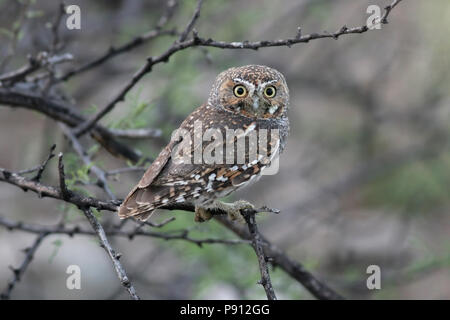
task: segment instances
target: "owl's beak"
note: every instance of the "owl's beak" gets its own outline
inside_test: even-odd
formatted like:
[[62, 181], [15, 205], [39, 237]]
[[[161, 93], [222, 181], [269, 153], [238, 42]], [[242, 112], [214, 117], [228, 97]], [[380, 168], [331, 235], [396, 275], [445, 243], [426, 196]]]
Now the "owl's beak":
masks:
[[256, 111], [259, 107], [259, 96], [255, 94], [254, 94], [252, 98], [253, 103], [252, 107], [253, 105], [253, 110]]

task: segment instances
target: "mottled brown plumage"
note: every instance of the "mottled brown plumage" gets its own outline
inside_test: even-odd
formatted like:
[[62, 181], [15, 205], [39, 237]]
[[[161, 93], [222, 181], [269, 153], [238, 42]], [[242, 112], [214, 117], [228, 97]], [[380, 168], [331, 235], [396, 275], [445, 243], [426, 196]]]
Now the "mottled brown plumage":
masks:
[[[288, 87], [282, 74], [275, 70], [265, 66], [251, 65], [229, 69], [219, 74], [213, 86], [207, 103], [198, 108], [188, 116], [174, 133], [171, 140], [148, 169], [138, 184], [127, 196], [119, 209], [119, 217], [124, 218], [132, 216], [145, 221], [156, 208], [176, 202], [192, 202], [204, 216], [206, 210], [211, 207], [215, 199], [225, 196], [255, 179], [268, 166], [275, 155], [283, 150], [289, 127], [287, 112], [289, 101]], [[261, 138], [265, 134], [268, 139]], [[196, 220], [203, 220], [197, 216]]]

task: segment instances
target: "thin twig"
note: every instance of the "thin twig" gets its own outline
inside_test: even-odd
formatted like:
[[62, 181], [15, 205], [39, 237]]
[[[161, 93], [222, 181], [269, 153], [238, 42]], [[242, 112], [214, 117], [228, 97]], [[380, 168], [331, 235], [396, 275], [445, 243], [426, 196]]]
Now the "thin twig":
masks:
[[[88, 120], [74, 108], [63, 101], [39, 94], [29, 90], [24, 90], [16, 88], [4, 88], [0, 87], [0, 107], [5, 106], [18, 107], [25, 108], [39, 112], [55, 120], [63, 123], [71, 127], [75, 127]], [[115, 156], [128, 159], [134, 162], [138, 162], [141, 158], [141, 153], [135, 150], [126, 144], [118, 141], [112, 131], [105, 127], [97, 124], [91, 132], [91, 136], [105, 148], [109, 152]]]
[[102, 226], [93, 214], [89, 208], [83, 208], [83, 212], [97, 235], [100, 241], [102, 248], [104, 248], [110, 258], [112, 262], [117, 275], [121, 283], [126, 289], [130, 295], [133, 300], [138, 300], [140, 299], [136, 292], [134, 287], [130, 281], [122, 265], [119, 260], [121, 256], [121, 254], [115, 252], [110, 245], [105, 232]]
[[[94, 116], [90, 119], [75, 129], [75, 135], [78, 137], [89, 131], [90, 129], [94, 127], [96, 123], [112, 110], [116, 105], [118, 103], [124, 100], [126, 95], [135, 85], [139, 80], [152, 70], [152, 66], [157, 63], [152, 57], [149, 57], [144, 65], [134, 74], [132, 78], [107, 105]], [[177, 43], [182, 43], [185, 37], [184, 34], [189, 34], [194, 26], [199, 16], [201, 7], [203, 0], [199, 0], [197, 5], [193, 16], [178, 40], [173, 43], [171, 47], [166, 53], [170, 52], [171, 48], [175, 47]], [[171, 54], [168, 54], [169, 57]]]
[[63, 154], [61, 153], [59, 153], [58, 158], [58, 164], [59, 178], [59, 182], [61, 193], [61, 195], [62, 199], [66, 200], [70, 198], [71, 196], [71, 194], [67, 187], [65, 180], [65, 176], [63, 160]]
[[[261, 235], [260, 240], [264, 245], [264, 255], [270, 257], [271, 265], [278, 266], [304, 286], [315, 298], [322, 300], [340, 300], [344, 298], [318, 279], [304, 268], [303, 265], [297, 262], [292, 259], [280, 249], [271, 243]], [[252, 240], [252, 236], [249, 231], [244, 228], [243, 227], [231, 222], [223, 216], [218, 215], [214, 218], [243, 239]]]
[[203, 0], [198, 0], [197, 3], [194, 13], [192, 17], [183, 31], [180, 36], [178, 40], [178, 42], [182, 42], [185, 41], [188, 36], [192, 31], [196, 22], [198, 19], [200, 15], [201, 8], [203, 3]]
[[11, 293], [17, 283], [20, 282], [21, 278], [25, 272], [27, 268], [31, 262], [37, 250], [45, 237], [51, 233], [45, 232], [40, 232], [34, 241], [31, 247], [24, 249], [25, 254], [25, 258], [20, 266], [17, 268], [10, 267], [13, 272], [13, 278], [8, 282], [7, 286], [4, 290], [0, 295], [0, 299], [10, 299]]
[[66, 13], [65, 8], [65, 4], [61, 1], [58, 7], [58, 12], [56, 16], [55, 20], [51, 25], [51, 30], [52, 38], [50, 48], [50, 53], [54, 53], [58, 51], [60, 45], [59, 28], [60, 25], [63, 17]]
[[[264, 244], [266, 255], [271, 257], [273, 265], [277, 265], [299, 282], [313, 295], [319, 299], [342, 299], [342, 297], [317, 279], [311, 274], [300, 264], [290, 258], [278, 248], [262, 237]], [[0, 180], [17, 186], [25, 190], [30, 190], [44, 196], [48, 196], [57, 199], [63, 200], [58, 189], [48, 186], [43, 185], [37, 182], [31, 181], [15, 173], [10, 172], [0, 167]], [[81, 208], [92, 207], [102, 210], [117, 212], [117, 207], [121, 201], [103, 201], [90, 197], [86, 197], [73, 191], [71, 197], [65, 201], [76, 205]], [[229, 229], [236, 233], [243, 240], [252, 240], [251, 236], [249, 232], [239, 227], [225, 218], [226, 212], [219, 211], [215, 213], [215, 218]], [[174, 210], [182, 210], [194, 212], [195, 208], [192, 204], [184, 203], [174, 204], [163, 207], [163, 209]]]
[[[167, 241], [179, 240], [191, 243], [201, 247], [206, 244], [219, 244], [228, 245], [251, 244], [250, 240], [232, 239], [206, 238], [200, 239], [191, 237], [188, 230], [180, 230], [175, 233], [146, 231], [144, 230], [123, 231], [113, 227], [104, 230], [107, 236], [122, 237], [132, 240], [136, 237], [145, 237], [161, 239]], [[58, 224], [54, 226], [45, 226], [21, 222], [13, 221], [4, 217], [0, 216], [0, 225], [3, 226], [9, 230], [18, 230], [34, 234], [48, 233], [49, 234], [63, 234], [72, 237], [76, 235], [98, 235], [95, 231], [85, 229], [78, 226], [69, 227], [63, 224]], [[170, 223], [174, 219], [169, 219], [165, 224]], [[160, 226], [157, 224], [150, 226], [157, 228]]]
[[130, 41], [118, 47], [111, 46], [106, 52], [97, 58], [75, 69], [69, 71], [63, 75], [55, 78], [55, 82], [66, 81], [75, 76], [95, 68], [110, 60], [112, 58], [123, 53], [128, 52], [146, 43], [151, 40], [161, 36], [171, 36], [176, 35], [176, 29], [168, 30], [162, 30], [162, 29], [172, 17], [177, 6], [177, 1], [170, 0], [167, 4], [167, 8], [165, 14], [162, 15], [154, 29], [134, 38]]
[[59, 55], [50, 55], [46, 52], [40, 52], [36, 57], [28, 56], [28, 64], [16, 70], [7, 73], [0, 76], [0, 83], [2, 86], [7, 85], [11, 85], [24, 79], [29, 75], [34, 72], [44, 67], [48, 68], [61, 63], [67, 62], [73, 60], [73, 56], [71, 54], [67, 53]]
[[38, 169], [38, 171], [34, 178], [31, 179], [34, 181], [35, 181], [39, 182], [46, 167], [48, 163], [48, 162], [56, 155], [53, 153], [56, 147], [56, 144], [53, 144], [50, 149], [49, 155], [48, 156], [44, 162], [42, 163]]
[[112, 192], [108, 186], [105, 172], [93, 163], [90, 157], [83, 147], [80, 142], [75, 136], [69, 128], [63, 124], [60, 123], [60, 126], [63, 131], [65, 135], [71, 142], [74, 149], [80, 158], [81, 158], [85, 165], [89, 167], [89, 171], [94, 173], [98, 180], [97, 185], [105, 191], [110, 198], [115, 201], [116, 197]]
[[[123, 101], [126, 95], [134, 86], [142, 78], [151, 71], [154, 65], [163, 62], [167, 62], [172, 55], [179, 51], [192, 47], [197, 47], [201, 46], [208, 47], [214, 47], [224, 49], [250, 49], [255, 50], [265, 47], [274, 47], [285, 46], [290, 47], [295, 44], [306, 43], [312, 40], [324, 38], [331, 38], [337, 40], [341, 35], [360, 34], [369, 31], [369, 28], [365, 25], [359, 27], [349, 28], [345, 25], [333, 33], [326, 32], [320, 33], [315, 33], [304, 35], [299, 37], [298, 30], [294, 38], [270, 41], [258, 41], [252, 42], [248, 41], [238, 42], [232, 42], [216, 41], [210, 38], [209, 39], [201, 38], [195, 30], [192, 38], [184, 41], [175, 41], [164, 53], [159, 56], [147, 58], [146, 63], [134, 74], [132, 78], [106, 106], [90, 119], [83, 123], [74, 130], [77, 137], [81, 136], [93, 128], [100, 119], [113, 110], [117, 103]], [[188, 29], [192, 29], [197, 19], [198, 11], [201, 6], [201, 1], [199, 1], [193, 17], [182, 34]], [[380, 23], [387, 23], [387, 18], [393, 7], [397, 5], [402, 0], [395, 0], [388, 11], [383, 14], [384, 20]]]
[[114, 134], [115, 137], [120, 138], [137, 139], [141, 139], [154, 138], [161, 137], [162, 133], [163, 132], [159, 129], [145, 128], [141, 128], [137, 129], [109, 129], [112, 134]]
[[108, 171], [105, 172], [105, 175], [108, 176], [116, 175], [118, 174], [132, 172], [143, 172], [147, 169], [144, 167], [123, 167], [125, 168], [120, 168]]
[[248, 227], [248, 229], [252, 238], [252, 246], [257, 256], [261, 275], [261, 279], [259, 283], [262, 285], [266, 293], [268, 300], [277, 300], [270, 278], [269, 270], [267, 264], [261, 240], [261, 236], [259, 233], [255, 219], [255, 211], [247, 212], [243, 214]]
[[61, 196], [61, 193], [59, 189], [51, 186], [44, 185], [38, 182], [26, 178], [16, 173], [11, 172], [0, 167], [0, 180], [20, 187], [22, 190], [26, 191], [30, 190], [38, 194], [40, 198], [49, 197], [66, 201], [80, 207], [93, 207], [99, 210], [117, 211], [117, 205], [121, 203], [117, 201], [104, 201], [91, 197], [87, 197], [77, 193], [71, 192], [70, 198], [64, 200]]

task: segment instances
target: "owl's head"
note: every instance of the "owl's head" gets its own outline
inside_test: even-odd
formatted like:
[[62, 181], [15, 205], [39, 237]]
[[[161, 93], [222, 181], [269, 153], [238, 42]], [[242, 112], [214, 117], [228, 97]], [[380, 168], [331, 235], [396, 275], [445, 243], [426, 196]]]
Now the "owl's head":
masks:
[[215, 81], [209, 96], [208, 103], [212, 106], [222, 108], [230, 112], [248, 117], [264, 119], [282, 118], [287, 116], [287, 110], [289, 103], [289, 91], [284, 76], [278, 71], [267, 66], [255, 65], [249, 65], [245, 66], [231, 68], [219, 74]]

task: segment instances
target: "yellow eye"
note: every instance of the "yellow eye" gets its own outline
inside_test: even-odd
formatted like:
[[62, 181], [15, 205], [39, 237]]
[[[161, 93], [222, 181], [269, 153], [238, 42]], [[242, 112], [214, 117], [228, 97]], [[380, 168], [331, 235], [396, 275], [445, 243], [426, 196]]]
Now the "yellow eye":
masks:
[[269, 86], [264, 89], [264, 95], [269, 98], [273, 98], [276, 94], [276, 90], [275, 87], [271, 86]]
[[247, 90], [244, 86], [240, 85], [236, 85], [233, 90], [234, 95], [237, 97], [241, 98], [243, 97], [247, 94]]

